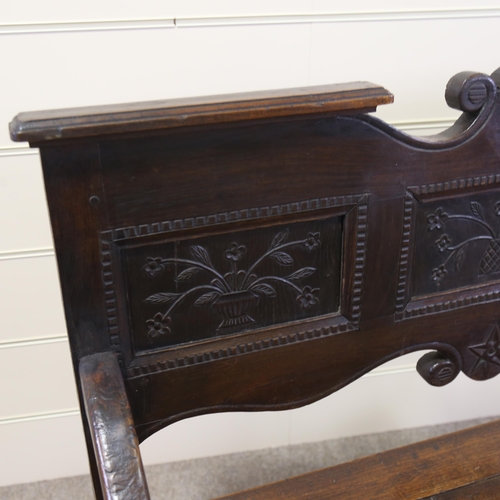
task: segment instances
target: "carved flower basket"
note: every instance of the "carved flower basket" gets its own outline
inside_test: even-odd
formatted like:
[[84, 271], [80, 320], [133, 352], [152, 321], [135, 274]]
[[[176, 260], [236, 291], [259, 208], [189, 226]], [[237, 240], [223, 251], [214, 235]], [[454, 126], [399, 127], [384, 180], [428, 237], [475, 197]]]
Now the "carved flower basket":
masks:
[[259, 297], [250, 291], [246, 290], [241, 291], [231, 292], [219, 296], [213, 303], [213, 307], [223, 320], [217, 329], [254, 322], [255, 320], [248, 315], [255, 307], [259, 301]]
[[500, 239], [496, 239], [491, 241], [482, 258], [480, 265], [480, 275], [486, 275], [495, 273], [500, 272]]

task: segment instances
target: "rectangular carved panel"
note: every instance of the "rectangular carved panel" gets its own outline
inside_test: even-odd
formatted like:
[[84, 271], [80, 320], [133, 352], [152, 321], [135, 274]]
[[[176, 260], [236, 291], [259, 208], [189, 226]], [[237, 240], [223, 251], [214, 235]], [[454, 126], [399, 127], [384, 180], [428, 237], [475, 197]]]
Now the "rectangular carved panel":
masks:
[[209, 339], [303, 319], [338, 313], [340, 304], [343, 216], [331, 216], [324, 218], [208, 235], [172, 236], [162, 240], [145, 238], [122, 244], [120, 252], [126, 285], [130, 327], [133, 334], [134, 351], [139, 352]]
[[481, 285], [500, 279], [500, 195], [496, 192], [483, 193], [485, 192], [420, 203], [416, 211], [416, 241], [412, 287], [412, 296], [418, 296], [432, 294], [474, 285]]

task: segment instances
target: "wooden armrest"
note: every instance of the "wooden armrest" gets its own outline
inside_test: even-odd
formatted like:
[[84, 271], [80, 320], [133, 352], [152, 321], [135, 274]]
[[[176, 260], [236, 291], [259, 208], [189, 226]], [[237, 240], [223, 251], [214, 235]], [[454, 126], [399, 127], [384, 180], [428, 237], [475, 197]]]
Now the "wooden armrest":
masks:
[[382, 87], [368, 82], [349, 83], [268, 91], [262, 91], [194, 98], [184, 98], [159, 101], [22, 113], [15, 118], [10, 125], [11, 138], [15, 141], [27, 141], [34, 142], [65, 138], [89, 137], [117, 133], [128, 133], [200, 125], [224, 123], [243, 120], [319, 114], [317, 113], [362, 113], [376, 110], [378, 105], [392, 103], [393, 95]]
[[92, 355], [82, 358], [79, 365], [79, 371], [85, 403], [85, 409], [89, 425], [103, 493], [106, 500], [146, 500], [150, 499], [140, 454], [139, 445], [127, 396], [122, 376], [115, 353], [106, 352]]
[[500, 421], [496, 421], [381, 453], [242, 492], [226, 496], [218, 500], [289, 500], [300, 499], [329, 500], [333, 498], [348, 500], [370, 499], [375, 500], [426, 500], [493, 499], [497, 498], [500, 485]]

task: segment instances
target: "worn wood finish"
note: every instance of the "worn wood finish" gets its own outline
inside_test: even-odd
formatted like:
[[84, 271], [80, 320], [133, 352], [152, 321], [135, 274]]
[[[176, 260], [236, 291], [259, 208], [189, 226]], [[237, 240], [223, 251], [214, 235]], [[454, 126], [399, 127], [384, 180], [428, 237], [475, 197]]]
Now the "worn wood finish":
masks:
[[[224, 500], [296, 500], [301, 499], [328, 500], [335, 498], [346, 500], [358, 500], [364, 498], [375, 500], [418, 500], [472, 498], [477, 499], [498, 498], [498, 489], [495, 497], [482, 496], [483, 491], [487, 494], [497, 482], [500, 471], [500, 420], [490, 423], [381, 453], [347, 463], [313, 472], [232, 495], [224, 496]], [[464, 487], [459, 496], [457, 489]], [[473, 492], [475, 496], [471, 497], [465, 496]], [[446, 496], [439, 494], [450, 491]], [[470, 483], [479, 483], [471, 487]]]
[[350, 83], [270, 91], [260, 91], [226, 95], [220, 95], [195, 98], [184, 98], [138, 103], [24, 113], [19, 114], [10, 125], [11, 136], [14, 140], [34, 142], [65, 138], [93, 137], [113, 133], [121, 133], [158, 130], [197, 125], [208, 125], [245, 120], [331, 113], [349, 113], [374, 111], [378, 105], [393, 102], [393, 96], [382, 87], [366, 82]]
[[[40, 147], [71, 348], [82, 407], [86, 402], [79, 370], [81, 360], [97, 353], [112, 353], [119, 362], [139, 441], [181, 418], [210, 412], [278, 410], [301, 406], [334, 392], [385, 361], [409, 352], [432, 348], [416, 367], [426, 381], [438, 387], [451, 382], [460, 371], [477, 381], [492, 378], [500, 372], [500, 140], [499, 76], [467, 72], [452, 77], [444, 95], [450, 106], [464, 111], [456, 124], [442, 134], [424, 138], [411, 137], [364, 113], [393, 99], [385, 89], [367, 83], [235, 96], [223, 103], [211, 98], [21, 114], [11, 124], [12, 137]], [[83, 416], [98, 498], [102, 498], [97, 473], [100, 461], [93, 452], [89, 421]]]
[[439, 494], [434, 495], [423, 500], [497, 500], [500, 486], [500, 475], [498, 475], [493, 477], [473, 483]]
[[98, 460], [101, 485], [105, 500], [121, 500], [125, 499], [144, 500], [150, 500], [139, 449], [139, 445], [129, 404], [116, 354], [109, 352], [105, 352], [87, 356], [81, 359], [79, 366], [79, 372], [85, 404], [86, 415], [91, 429], [94, 452]]

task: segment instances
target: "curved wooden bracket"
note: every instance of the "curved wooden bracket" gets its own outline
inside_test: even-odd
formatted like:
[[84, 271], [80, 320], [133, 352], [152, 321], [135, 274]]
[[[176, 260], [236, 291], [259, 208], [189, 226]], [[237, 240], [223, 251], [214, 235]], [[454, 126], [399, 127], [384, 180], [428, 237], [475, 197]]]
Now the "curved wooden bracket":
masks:
[[150, 499], [140, 454], [138, 441], [128, 400], [122, 376], [116, 355], [110, 352], [105, 352], [83, 357], [79, 365], [79, 370], [87, 417], [90, 424], [94, 451], [98, 466], [101, 483], [106, 500], [146, 500]]
[[381, 130], [407, 145], [422, 149], [435, 150], [448, 149], [462, 144], [472, 137], [479, 131], [492, 115], [498, 93], [497, 88], [500, 84], [500, 68], [490, 76], [481, 73], [471, 72], [461, 72], [452, 77], [448, 82], [445, 93], [446, 102], [452, 108], [463, 112], [456, 122], [448, 129], [436, 135], [421, 137], [416, 137], [409, 135], [370, 115], [360, 115], [358, 118]]

